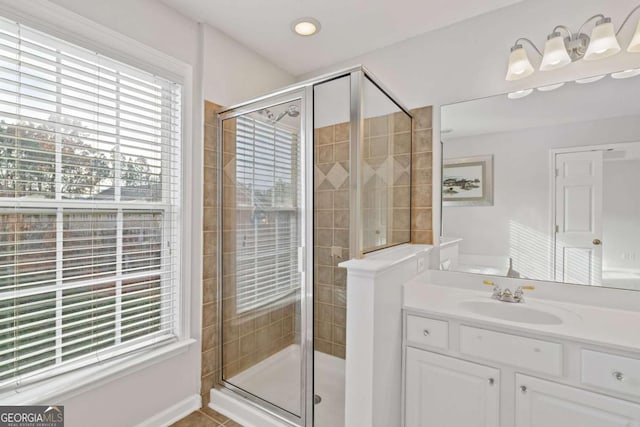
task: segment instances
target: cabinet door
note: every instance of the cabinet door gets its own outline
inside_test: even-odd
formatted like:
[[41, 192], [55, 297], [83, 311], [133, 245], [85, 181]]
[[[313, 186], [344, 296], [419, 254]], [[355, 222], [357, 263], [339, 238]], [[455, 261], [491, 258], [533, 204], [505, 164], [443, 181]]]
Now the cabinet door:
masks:
[[499, 370], [481, 365], [408, 347], [407, 351], [405, 409], [405, 427], [497, 427], [499, 423], [499, 394], [500, 374]]
[[595, 393], [518, 374], [516, 378], [516, 427], [640, 427], [640, 405]]

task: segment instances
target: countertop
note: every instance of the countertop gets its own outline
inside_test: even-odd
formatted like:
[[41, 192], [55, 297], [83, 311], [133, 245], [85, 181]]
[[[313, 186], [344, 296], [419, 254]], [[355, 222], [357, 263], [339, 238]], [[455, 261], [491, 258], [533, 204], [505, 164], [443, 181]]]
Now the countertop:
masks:
[[[404, 285], [403, 308], [414, 313], [454, 319], [478, 326], [493, 327], [525, 335], [530, 334], [586, 343], [594, 345], [610, 347], [629, 352], [640, 353], [640, 312], [535, 298], [525, 290], [525, 302], [521, 305], [551, 313], [563, 319], [562, 324], [539, 324], [523, 323], [499, 319], [477, 314], [466, 309], [460, 303], [471, 300], [479, 301], [496, 301], [490, 298], [491, 289], [482, 285], [482, 289], [471, 289], [446, 285], [429, 284], [419, 279], [415, 279]], [[509, 304], [508, 302], [495, 302], [499, 304]]]

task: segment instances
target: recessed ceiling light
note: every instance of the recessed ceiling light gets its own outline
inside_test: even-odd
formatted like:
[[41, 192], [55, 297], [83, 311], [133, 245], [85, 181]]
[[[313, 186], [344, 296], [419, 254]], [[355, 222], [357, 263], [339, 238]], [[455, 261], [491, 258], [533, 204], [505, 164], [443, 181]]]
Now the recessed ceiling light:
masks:
[[321, 26], [319, 21], [313, 18], [306, 17], [295, 20], [292, 24], [292, 30], [297, 34], [301, 36], [310, 36], [315, 34], [320, 31]]

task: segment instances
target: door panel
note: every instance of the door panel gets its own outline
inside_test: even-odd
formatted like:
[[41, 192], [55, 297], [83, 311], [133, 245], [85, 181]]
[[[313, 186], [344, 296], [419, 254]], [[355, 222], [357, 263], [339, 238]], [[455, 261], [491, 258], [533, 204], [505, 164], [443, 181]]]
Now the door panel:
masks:
[[603, 151], [582, 152], [556, 154], [555, 201], [556, 208], [555, 217], [555, 281], [593, 285], [601, 285], [602, 271], [602, 247], [599, 242], [602, 236]]
[[222, 185], [221, 251], [222, 255], [221, 288], [221, 359], [222, 379], [228, 387], [258, 404], [299, 425], [311, 424], [306, 403], [313, 385], [306, 377], [308, 364], [307, 356], [311, 349], [303, 324], [309, 291], [303, 252], [309, 252], [305, 234], [307, 226], [306, 213], [307, 200], [303, 127], [304, 110], [302, 94], [284, 95], [281, 102], [265, 104], [262, 108], [248, 106], [246, 112], [231, 113], [222, 119], [221, 181]]
[[500, 372], [496, 369], [408, 347], [407, 352], [406, 395], [406, 427], [497, 427], [499, 423], [499, 396]]

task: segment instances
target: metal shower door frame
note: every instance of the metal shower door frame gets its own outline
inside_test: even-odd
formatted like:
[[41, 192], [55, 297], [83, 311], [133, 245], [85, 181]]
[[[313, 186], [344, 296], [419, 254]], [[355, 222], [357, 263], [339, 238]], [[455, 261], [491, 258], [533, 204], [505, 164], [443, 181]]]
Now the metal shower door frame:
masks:
[[[224, 121], [263, 109], [288, 102], [301, 101], [301, 160], [302, 194], [304, 210], [300, 216], [302, 224], [302, 247], [301, 261], [304, 266], [301, 287], [301, 372], [300, 379], [301, 413], [299, 417], [265, 400], [222, 379], [222, 365], [219, 370], [218, 386], [231, 390], [273, 416], [292, 425], [309, 427], [313, 425], [313, 256], [313, 216], [308, 214], [313, 211], [313, 101], [311, 94], [312, 87], [302, 87], [280, 92], [245, 104], [222, 111], [218, 115], [218, 145], [217, 150], [218, 206], [217, 245], [222, 249], [223, 223], [223, 151]], [[218, 270], [217, 277], [218, 298], [222, 297], [223, 287], [223, 274], [222, 255], [217, 257]], [[217, 315], [221, 338], [223, 319], [222, 305], [219, 302]], [[223, 340], [221, 339], [217, 357], [221, 364], [223, 357]]]
[[[305, 209], [309, 219], [304, 219], [303, 245], [305, 249], [302, 261], [305, 267], [301, 306], [301, 338], [302, 364], [300, 396], [304, 399], [301, 417], [295, 417], [288, 412], [224, 381], [221, 368], [217, 385], [235, 392], [259, 408], [274, 416], [295, 426], [314, 427], [314, 319], [313, 306], [314, 254], [314, 207], [313, 203], [314, 187], [314, 90], [315, 86], [345, 77], [350, 78], [350, 161], [349, 188], [352, 194], [361, 195], [361, 152], [364, 136], [364, 88], [365, 80], [369, 80], [404, 112], [411, 118], [411, 113], [386, 86], [362, 65], [357, 65], [292, 85], [263, 96], [226, 108], [218, 114], [218, 184], [222, 189], [222, 154], [223, 120], [235, 117], [275, 105], [301, 99], [302, 136], [303, 166]], [[361, 221], [362, 197], [350, 197], [350, 258], [361, 258], [363, 254], [363, 245]], [[217, 241], [218, 247], [222, 248], [222, 191], [218, 191], [218, 233]], [[218, 296], [222, 295], [222, 257], [218, 255]], [[218, 304], [218, 324], [222, 325], [222, 304]], [[220, 344], [218, 361], [222, 362], [222, 344]]]

